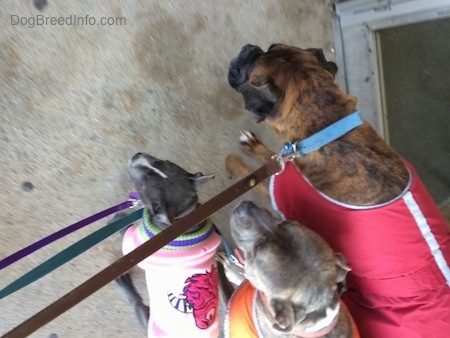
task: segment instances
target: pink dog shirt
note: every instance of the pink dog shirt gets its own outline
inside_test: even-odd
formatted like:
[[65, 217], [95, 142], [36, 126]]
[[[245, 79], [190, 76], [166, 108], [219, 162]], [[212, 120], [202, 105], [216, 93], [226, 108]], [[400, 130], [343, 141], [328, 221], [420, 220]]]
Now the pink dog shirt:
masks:
[[410, 173], [410, 182], [401, 196], [386, 204], [370, 207], [360, 207], [348, 205], [335, 201], [316, 190], [298, 170], [294, 164], [288, 162], [282, 174], [272, 176], [270, 185], [273, 208], [281, 212], [286, 219], [296, 220], [309, 227], [323, 237], [336, 252], [341, 252], [348, 260], [352, 270], [347, 277], [348, 291], [344, 293], [343, 298], [350, 310], [357, 324], [362, 337], [369, 338], [422, 338], [426, 337], [441, 338], [450, 338], [450, 243], [449, 228], [428, 192], [410, 164], [405, 161]]
[[[215, 232], [210, 220], [196, 232], [184, 234], [137, 265], [145, 270], [146, 280], [150, 303], [150, 315], [148, 331], [148, 337], [174, 337], [187, 338], [217, 337], [219, 333], [218, 316], [218, 298], [217, 269], [214, 257], [217, 248], [220, 244], [220, 236]], [[127, 254], [162, 230], [151, 224], [148, 211], [144, 209], [144, 214], [141, 224], [137, 226], [133, 225], [127, 229], [123, 241], [123, 253]]]

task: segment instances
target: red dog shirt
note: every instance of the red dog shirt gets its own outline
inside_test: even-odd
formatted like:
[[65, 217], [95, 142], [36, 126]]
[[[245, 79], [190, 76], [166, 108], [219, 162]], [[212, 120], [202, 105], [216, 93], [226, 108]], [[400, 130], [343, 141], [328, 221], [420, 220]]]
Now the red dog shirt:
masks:
[[296, 220], [314, 230], [328, 242], [334, 251], [343, 253], [348, 260], [352, 269], [347, 278], [348, 290], [344, 293], [343, 298], [350, 310], [357, 324], [362, 337], [369, 338], [450, 338], [450, 238], [448, 226], [428, 192], [410, 164], [405, 162], [410, 172], [410, 182], [401, 196], [386, 204], [368, 207], [360, 207], [343, 204], [328, 197], [316, 190], [298, 170], [294, 163], [287, 163], [283, 174], [272, 176], [270, 186], [273, 208], [279, 211], [284, 218]]

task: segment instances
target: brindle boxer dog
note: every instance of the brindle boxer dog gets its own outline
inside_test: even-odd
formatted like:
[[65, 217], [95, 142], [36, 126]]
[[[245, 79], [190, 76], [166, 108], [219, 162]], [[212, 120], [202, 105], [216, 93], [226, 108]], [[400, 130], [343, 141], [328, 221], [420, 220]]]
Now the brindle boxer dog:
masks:
[[[347, 273], [350, 269], [342, 255], [335, 254], [323, 239], [311, 230], [295, 221], [283, 221], [248, 200], [240, 203], [231, 216], [231, 234], [245, 262], [245, 274], [249, 282], [244, 282], [232, 297], [227, 311], [228, 319], [226, 326], [231, 337], [251, 337], [252, 331], [262, 337], [359, 337], [346, 308], [341, 304], [337, 284], [343, 282]], [[249, 318], [245, 318], [245, 314], [254, 314]]]
[[[376, 132], [369, 123], [365, 122], [336, 139], [286, 164], [283, 174], [272, 176], [270, 194], [274, 207], [287, 219], [295, 219], [315, 231], [327, 241], [335, 252], [342, 252], [352, 269], [347, 278], [348, 290], [342, 295], [358, 325], [362, 337], [409, 337], [447, 337], [450, 330], [450, 235], [445, 221], [411, 165], [391, 148]], [[338, 68], [333, 62], [328, 62], [320, 49], [303, 49], [277, 44], [271, 46], [266, 53], [258, 46], [246, 45], [231, 62], [229, 70], [229, 84], [243, 95], [246, 109], [254, 115], [258, 122], [264, 122], [275, 131], [281, 141], [296, 144], [356, 112], [357, 99], [343, 92], [333, 80]], [[242, 141], [246, 152], [265, 162], [275, 153], [267, 149], [252, 133], [244, 133]], [[225, 162], [229, 172], [244, 175], [253, 170], [237, 155], [230, 155]]]

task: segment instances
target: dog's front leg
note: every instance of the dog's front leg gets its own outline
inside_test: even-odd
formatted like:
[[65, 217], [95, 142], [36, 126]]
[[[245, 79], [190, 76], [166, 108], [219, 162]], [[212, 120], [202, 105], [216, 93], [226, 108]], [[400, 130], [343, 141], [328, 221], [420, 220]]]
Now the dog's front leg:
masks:
[[[246, 164], [240, 156], [236, 154], [231, 154], [226, 157], [225, 161], [225, 165], [226, 169], [230, 176], [236, 175], [240, 178], [246, 177], [250, 174], [256, 170], [252, 167]], [[269, 183], [267, 178], [262, 183], [258, 184], [255, 188], [260, 194], [267, 198], [271, 197], [270, 196], [269, 191]]]

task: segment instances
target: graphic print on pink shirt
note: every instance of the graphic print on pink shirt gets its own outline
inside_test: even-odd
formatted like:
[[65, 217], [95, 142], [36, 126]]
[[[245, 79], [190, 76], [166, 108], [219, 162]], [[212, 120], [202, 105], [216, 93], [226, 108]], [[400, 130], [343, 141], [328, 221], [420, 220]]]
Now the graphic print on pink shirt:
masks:
[[201, 329], [206, 329], [214, 323], [218, 309], [218, 296], [217, 273], [217, 268], [212, 264], [210, 272], [194, 274], [185, 280], [185, 286], [183, 290], [183, 294], [179, 298], [169, 291], [168, 294], [169, 302], [179, 311], [186, 313], [192, 312], [195, 320], [196, 326]]

